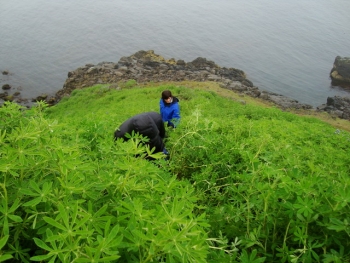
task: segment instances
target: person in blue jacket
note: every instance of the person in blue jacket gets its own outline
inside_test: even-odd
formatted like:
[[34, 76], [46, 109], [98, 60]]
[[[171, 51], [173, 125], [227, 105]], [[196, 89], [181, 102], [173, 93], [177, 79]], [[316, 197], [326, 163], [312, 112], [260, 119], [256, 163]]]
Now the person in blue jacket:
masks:
[[178, 98], [174, 97], [171, 92], [170, 90], [164, 90], [162, 93], [162, 97], [160, 100], [160, 113], [162, 117], [163, 122], [167, 122], [167, 126], [173, 128], [177, 127], [180, 121], [180, 111], [179, 102]]

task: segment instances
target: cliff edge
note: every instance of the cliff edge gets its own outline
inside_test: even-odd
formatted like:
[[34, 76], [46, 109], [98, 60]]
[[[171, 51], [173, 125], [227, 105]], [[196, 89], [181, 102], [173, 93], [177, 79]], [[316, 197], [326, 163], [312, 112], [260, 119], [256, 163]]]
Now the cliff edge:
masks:
[[218, 82], [221, 87], [249, 96], [269, 101], [274, 103], [283, 109], [293, 108], [294, 109], [312, 109], [312, 105], [302, 104], [297, 101], [278, 94], [260, 90], [253, 85], [252, 81], [246, 78], [246, 74], [241, 70], [233, 68], [220, 67], [216, 63], [205, 58], [199, 57], [189, 63], [182, 60], [176, 60], [172, 58], [167, 60], [157, 54], [152, 50], [146, 51], [141, 50], [128, 57], [122, 57], [117, 63], [109, 62], [102, 62], [96, 65], [88, 64], [68, 73], [68, 77], [64, 84], [62, 89], [57, 92], [55, 97], [52, 102], [57, 103], [62, 97], [67, 96], [75, 89], [79, 89], [99, 84], [110, 84], [133, 79], [140, 83], [148, 82], [177, 81], [211, 81]]

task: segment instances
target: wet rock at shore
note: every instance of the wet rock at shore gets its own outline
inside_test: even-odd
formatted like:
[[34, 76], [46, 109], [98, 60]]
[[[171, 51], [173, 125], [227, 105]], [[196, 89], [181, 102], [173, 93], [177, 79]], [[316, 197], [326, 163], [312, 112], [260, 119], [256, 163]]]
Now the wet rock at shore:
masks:
[[333, 97], [328, 97], [327, 99], [327, 103], [319, 106], [317, 108], [318, 111], [325, 111], [329, 113], [331, 115], [339, 118], [344, 119], [350, 120], [350, 97], [345, 97], [335, 96]]
[[[10, 95], [6, 92], [0, 94], [0, 102], [8, 100], [16, 102], [30, 108], [31, 103], [42, 100], [46, 101], [49, 105], [53, 105], [59, 102], [64, 96], [69, 96], [73, 90], [92, 86], [96, 84], [109, 84], [112, 88], [120, 89], [118, 82], [125, 82], [132, 79], [139, 83], [151, 82], [174, 81], [210, 81], [217, 82], [221, 87], [237, 93], [241, 95], [241, 97], [248, 96], [261, 99], [272, 103], [283, 110], [294, 109], [310, 109], [320, 111], [325, 111], [337, 117], [350, 120], [350, 98], [334, 97], [329, 97], [326, 104], [322, 104], [315, 109], [310, 105], [300, 103], [296, 100], [284, 96], [279, 94], [261, 90], [257, 87], [248, 79], [243, 71], [238, 69], [221, 67], [212, 61], [199, 57], [189, 63], [182, 60], [176, 60], [173, 58], [166, 60], [162, 56], [155, 54], [153, 50], [145, 51], [141, 50], [128, 57], [122, 57], [117, 63], [111, 62], [101, 62], [96, 65], [92, 64], [88, 64], [73, 71], [68, 72], [68, 77], [65, 82], [62, 89], [53, 95], [49, 95], [43, 94], [35, 98], [30, 100], [17, 97], [19, 94]], [[346, 58], [337, 57], [332, 72], [335, 77], [341, 74], [344, 79], [350, 78], [350, 74], [349, 70], [350, 64], [347, 63], [350, 59]]]
[[0, 93], [0, 99], [3, 99], [4, 101], [4, 97], [5, 99], [8, 95], [8, 93], [6, 92], [2, 93]]
[[335, 85], [346, 86], [346, 84], [350, 85], [350, 57], [343, 57], [337, 56], [335, 59], [330, 75], [333, 83]]
[[8, 84], [4, 84], [2, 87], [3, 90], [7, 90], [11, 89], [11, 86]]
[[245, 95], [263, 99], [274, 103], [283, 109], [293, 108], [294, 109], [309, 109], [313, 107], [306, 104], [301, 104], [294, 100], [283, 96], [265, 91], [260, 91], [250, 80], [246, 78], [246, 74], [241, 70], [233, 68], [220, 67], [214, 62], [202, 57], [198, 57], [192, 61], [187, 63], [183, 60], [176, 60], [173, 58], [166, 60], [162, 56], [155, 54], [153, 50], [145, 51], [141, 50], [128, 57], [122, 57], [117, 63], [109, 62], [102, 62], [96, 65], [88, 64], [68, 73], [68, 77], [64, 84], [63, 89], [59, 90], [56, 94], [54, 102], [58, 102], [62, 97], [67, 96], [75, 89], [79, 89], [97, 84], [110, 84], [133, 79], [140, 83], [148, 82], [177, 81], [211, 81], [218, 82], [222, 88], [225, 88]]
[[37, 97], [32, 99], [32, 102], [43, 101], [47, 101], [45, 100], [49, 97], [48, 96], [47, 94], [42, 94], [38, 96]]

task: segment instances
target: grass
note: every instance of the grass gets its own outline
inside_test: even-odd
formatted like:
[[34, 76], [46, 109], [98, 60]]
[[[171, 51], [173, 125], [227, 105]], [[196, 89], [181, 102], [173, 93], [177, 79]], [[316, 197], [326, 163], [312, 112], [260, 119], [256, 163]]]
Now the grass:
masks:
[[[176, 82], [140, 84], [128, 82], [119, 84], [121, 89], [110, 88], [110, 85], [100, 85], [75, 91], [55, 106], [47, 108], [42, 104], [28, 111], [19, 111], [13, 103], [1, 108], [0, 135], [0, 192], [2, 197], [0, 223], [2, 231], [0, 237], [1, 256], [22, 261], [63, 262], [90, 262], [94, 261], [130, 262], [348, 262], [350, 255], [349, 235], [350, 171], [349, 153], [350, 137], [347, 123], [313, 111], [285, 112], [261, 100], [241, 96], [231, 91], [221, 88], [215, 83]], [[169, 161], [163, 160], [161, 154], [155, 156], [158, 160], [151, 162], [142, 158], [149, 149], [137, 144], [142, 138], [136, 136], [128, 143], [113, 142], [113, 131], [127, 118], [145, 111], [159, 111], [160, 93], [168, 88], [179, 98], [182, 118], [179, 128], [167, 130], [166, 146], [171, 156]]]
[[[201, 90], [208, 91], [212, 91], [223, 97], [231, 99], [240, 102], [244, 101], [245, 103], [266, 108], [272, 108], [277, 107], [274, 103], [264, 100], [247, 96], [234, 92], [230, 90], [221, 88], [218, 83], [214, 82], [200, 82], [184, 81], [182, 82], [173, 82], [151, 83], [147, 83], [140, 86], [145, 87], [150, 87], [166, 85], [179, 86], [184, 86], [188, 88]], [[325, 112], [316, 111], [315, 109], [310, 109], [306, 110], [302, 109], [297, 110], [295, 109], [289, 109], [285, 111], [301, 116], [319, 119], [324, 122], [328, 123], [334, 127], [338, 128], [343, 130], [350, 131], [350, 121], [333, 116]]]

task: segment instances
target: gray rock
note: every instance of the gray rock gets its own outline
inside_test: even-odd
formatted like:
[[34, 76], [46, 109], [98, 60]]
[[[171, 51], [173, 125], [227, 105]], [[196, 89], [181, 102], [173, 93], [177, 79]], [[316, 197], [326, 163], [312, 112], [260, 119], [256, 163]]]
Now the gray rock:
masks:
[[217, 81], [221, 80], [221, 77], [219, 76], [210, 74], [209, 76], [208, 74], [207, 80], [212, 81]]
[[335, 59], [330, 75], [333, 81], [338, 81], [343, 82], [350, 83], [350, 57], [343, 57], [337, 56]]
[[178, 60], [176, 64], [180, 66], [185, 66], [186, 64], [184, 60]]
[[[145, 51], [142, 50], [128, 57], [122, 57], [117, 63], [107, 62], [102, 62], [95, 66], [90, 64], [72, 71], [68, 73], [68, 77], [64, 84], [62, 89], [57, 92], [55, 97], [58, 103], [61, 97], [70, 94], [74, 89], [86, 87], [94, 85], [98, 83], [116, 83], [133, 79], [140, 83], [144, 82], [175, 81], [191, 80], [198, 81], [212, 81], [219, 82], [221, 87], [231, 90], [243, 96], [248, 96], [255, 97], [272, 102], [282, 109], [286, 109], [290, 108], [297, 109], [311, 109], [312, 105], [302, 104], [295, 100], [280, 95], [259, 90], [259, 88], [254, 86], [252, 82], [246, 78], [244, 71], [238, 69], [221, 67], [203, 57], [199, 57], [191, 62], [186, 63], [184, 60], [166, 59], [159, 55], [155, 54], [153, 50]], [[90, 68], [98, 68], [98, 74], [93, 70]]]
[[94, 74], [98, 73], [98, 69], [94, 67], [90, 67], [87, 71], [88, 74]]
[[248, 90], [247, 86], [243, 85], [241, 85], [243, 84], [239, 82], [237, 83], [236, 81], [235, 83], [231, 83], [229, 87], [230, 90], [238, 91], [241, 92], [246, 91]]
[[8, 93], [6, 92], [2, 93], [0, 93], [0, 99], [3, 99], [8, 96]]
[[327, 99], [327, 103], [321, 105], [317, 107], [317, 111], [325, 111], [329, 113], [330, 114], [335, 115], [340, 118], [350, 120], [350, 97], [345, 97], [335, 96], [333, 97], [328, 97]]
[[7, 90], [11, 89], [11, 86], [8, 84], [4, 84], [2, 87], [3, 90]]

